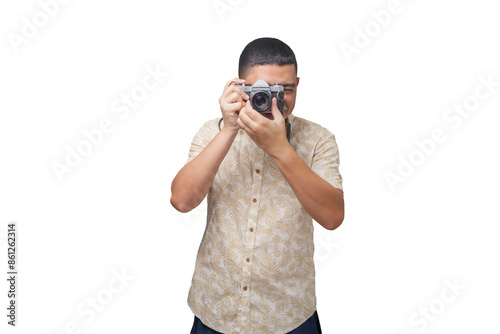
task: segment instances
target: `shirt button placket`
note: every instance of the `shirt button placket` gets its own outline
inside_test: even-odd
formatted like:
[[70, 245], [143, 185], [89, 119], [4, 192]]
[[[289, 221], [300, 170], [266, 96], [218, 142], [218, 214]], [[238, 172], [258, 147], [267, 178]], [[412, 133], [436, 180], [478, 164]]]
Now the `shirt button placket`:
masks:
[[264, 159], [264, 153], [262, 150], [261, 155], [254, 156], [256, 163], [254, 167], [254, 174], [251, 192], [250, 196], [251, 200], [249, 212], [248, 227], [246, 237], [246, 242], [248, 252], [253, 252], [253, 248], [256, 246], [255, 241], [255, 234], [258, 215], [259, 199], [261, 190], [262, 180], [262, 168], [261, 163]]
[[251, 198], [248, 216], [248, 224], [245, 241], [246, 241], [246, 256], [242, 258], [243, 264], [243, 272], [241, 284], [242, 299], [243, 303], [242, 322], [248, 324], [250, 317], [250, 300], [251, 280], [250, 282], [251, 275], [252, 261], [254, 248], [256, 247], [256, 231], [259, 207], [259, 199], [261, 191], [262, 179], [262, 168], [261, 163], [264, 159], [264, 151], [262, 151], [260, 155], [258, 154], [253, 155], [253, 160], [256, 165], [254, 171], [255, 171], [252, 184], [250, 198]]

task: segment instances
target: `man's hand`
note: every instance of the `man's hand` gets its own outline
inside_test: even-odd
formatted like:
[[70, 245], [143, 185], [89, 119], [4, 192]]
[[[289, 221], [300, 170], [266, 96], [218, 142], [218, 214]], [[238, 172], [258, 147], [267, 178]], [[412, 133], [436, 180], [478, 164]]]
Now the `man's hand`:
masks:
[[335, 188], [312, 171], [294, 150], [289, 143], [286, 137], [286, 131], [285, 120], [277, 107], [276, 98], [273, 98], [272, 109], [273, 120], [269, 119], [259, 113], [252, 108], [249, 101], [240, 112], [237, 123], [254, 141], [260, 147], [272, 158], [302, 205], [312, 218], [327, 229], [332, 230], [340, 226], [344, 218], [344, 203], [342, 190]]
[[237, 123], [251, 138], [254, 142], [273, 158], [278, 156], [289, 144], [286, 135], [286, 131], [285, 120], [278, 107], [276, 98], [273, 98], [271, 110], [273, 119], [269, 119], [253, 109], [250, 102], [247, 100], [245, 107], [241, 109]]
[[236, 121], [238, 118], [238, 111], [244, 107], [244, 100], [250, 98], [235, 84], [241, 84], [246, 81], [238, 78], [227, 82], [222, 95], [219, 100], [224, 122], [224, 127], [197, 156], [184, 166], [178, 173], [172, 182], [171, 190], [172, 188], [171, 204], [178, 210], [182, 212], [188, 212], [200, 204], [207, 194], [211, 186], [219, 167], [230, 148], [240, 128]]
[[237, 123], [238, 116], [238, 112], [245, 106], [245, 101], [249, 99], [249, 96], [240, 89], [236, 84], [241, 84], [246, 83], [244, 79], [235, 78], [235, 79], [228, 81], [226, 84], [221, 97], [220, 96], [219, 102], [224, 122], [224, 127], [232, 132], [237, 132], [240, 128]]

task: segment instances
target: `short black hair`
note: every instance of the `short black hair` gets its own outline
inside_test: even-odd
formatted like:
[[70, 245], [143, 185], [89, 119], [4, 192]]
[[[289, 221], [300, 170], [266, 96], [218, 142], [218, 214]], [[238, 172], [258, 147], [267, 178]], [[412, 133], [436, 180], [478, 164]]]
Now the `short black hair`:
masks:
[[251, 42], [245, 47], [240, 56], [238, 73], [239, 78], [243, 78], [247, 75], [249, 70], [255, 66], [262, 65], [294, 65], [297, 74], [297, 63], [295, 55], [292, 49], [286, 44], [280, 40], [275, 38], [265, 37], [256, 39]]

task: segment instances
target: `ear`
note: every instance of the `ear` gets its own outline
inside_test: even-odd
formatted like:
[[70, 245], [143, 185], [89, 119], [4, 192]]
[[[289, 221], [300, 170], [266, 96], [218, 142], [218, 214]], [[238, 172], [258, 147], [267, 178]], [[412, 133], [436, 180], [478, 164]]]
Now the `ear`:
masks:
[[300, 77], [297, 77], [296, 82], [296, 87], [298, 87], [300, 79]]

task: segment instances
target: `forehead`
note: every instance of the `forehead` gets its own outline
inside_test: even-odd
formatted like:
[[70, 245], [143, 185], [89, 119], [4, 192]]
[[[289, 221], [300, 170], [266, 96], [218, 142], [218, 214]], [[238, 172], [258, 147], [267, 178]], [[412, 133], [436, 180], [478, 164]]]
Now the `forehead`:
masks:
[[288, 65], [259, 65], [252, 67], [245, 78], [248, 84], [252, 84], [259, 79], [265, 80], [268, 84], [272, 85], [276, 83], [280, 84], [291, 83], [296, 83], [296, 78], [295, 67], [292, 63]]

